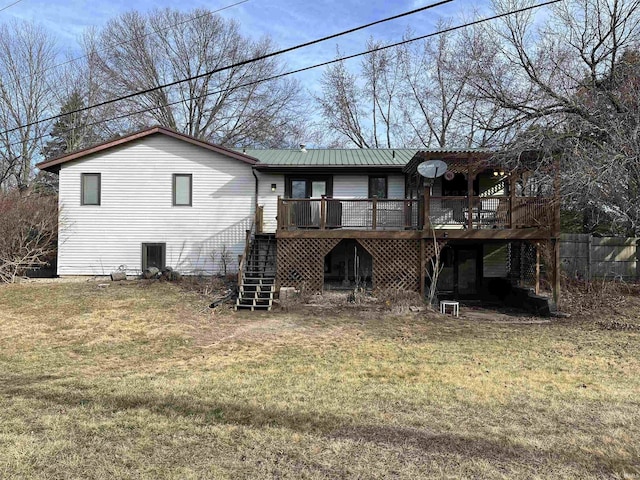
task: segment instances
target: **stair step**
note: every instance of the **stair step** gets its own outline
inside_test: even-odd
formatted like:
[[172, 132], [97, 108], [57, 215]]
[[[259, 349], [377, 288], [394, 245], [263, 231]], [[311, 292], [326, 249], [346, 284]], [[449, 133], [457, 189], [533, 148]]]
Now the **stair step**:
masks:
[[275, 281], [277, 260], [276, 255], [276, 240], [274, 234], [255, 234], [248, 254], [245, 261], [243, 275], [243, 282], [240, 287], [234, 310], [262, 310], [267, 311], [271, 310], [273, 299], [276, 294], [275, 287]]
[[275, 292], [245, 292], [238, 297], [238, 301], [248, 300], [246, 301], [263, 300], [273, 300], [274, 298]]
[[240, 310], [246, 310], [255, 311], [259, 310], [266, 311], [270, 311], [272, 307], [271, 305], [237, 305], [233, 308], [237, 311]]
[[236, 302], [236, 306], [271, 306], [272, 304], [272, 299], [244, 299], [238, 298]]
[[271, 285], [275, 284], [275, 278], [273, 277], [243, 277], [243, 284], [248, 285]]
[[239, 290], [240, 293], [247, 292], [251, 293], [256, 292], [275, 292], [275, 285], [273, 284], [266, 285], [252, 284], [242, 284]]

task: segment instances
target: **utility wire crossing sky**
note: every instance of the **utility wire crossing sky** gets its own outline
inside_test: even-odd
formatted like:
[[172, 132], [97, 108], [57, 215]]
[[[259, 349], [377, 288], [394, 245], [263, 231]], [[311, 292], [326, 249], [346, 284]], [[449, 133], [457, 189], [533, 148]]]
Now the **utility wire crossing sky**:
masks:
[[[43, 119], [13, 128], [0, 133], [2, 135], [42, 122], [54, 120], [61, 117], [106, 105], [198, 78], [241, 66], [303, 48], [332, 39], [349, 34], [386, 22], [414, 14], [452, 2], [454, 0], [442, 0], [442, 1], [389, 17], [362, 25], [340, 32], [264, 55], [259, 57], [223, 67], [212, 71], [172, 82], [166, 84], [102, 102], [65, 113], [48, 117]], [[286, 76], [357, 57], [370, 53], [398, 46], [403, 44], [425, 39], [431, 37], [495, 19], [557, 3], [562, 0], [552, 0], [542, 3], [466, 23], [410, 39], [405, 40], [374, 49], [346, 56], [280, 74], [260, 81], [261, 82], [272, 80]], [[160, 108], [160, 106], [138, 111], [112, 118], [112, 120], [126, 117]], [[225, 92], [221, 91], [211, 92], [207, 95]], [[251, 85], [259, 82], [252, 82], [242, 86]], [[166, 106], [182, 102], [169, 103]]]

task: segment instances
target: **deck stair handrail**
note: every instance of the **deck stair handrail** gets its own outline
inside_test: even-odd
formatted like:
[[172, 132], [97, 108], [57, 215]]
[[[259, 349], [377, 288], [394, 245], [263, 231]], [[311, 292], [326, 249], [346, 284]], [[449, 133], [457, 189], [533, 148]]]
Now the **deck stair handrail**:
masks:
[[243, 274], [246, 264], [250, 249], [252, 238], [253, 222], [251, 228], [246, 230], [245, 239], [245, 247], [243, 253], [240, 257], [239, 262], [237, 277], [237, 286], [240, 287], [243, 283]]

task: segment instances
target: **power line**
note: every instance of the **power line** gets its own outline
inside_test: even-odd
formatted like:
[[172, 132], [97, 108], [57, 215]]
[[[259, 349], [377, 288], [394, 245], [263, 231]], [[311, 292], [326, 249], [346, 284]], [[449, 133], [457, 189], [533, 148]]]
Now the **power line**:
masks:
[[17, 0], [12, 3], [4, 7], [0, 8], [0, 12], [1, 12], [19, 3], [24, 0]]
[[268, 53], [254, 58], [245, 60], [200, 74], [183, 79], [174, 81], [168, 83], [129, 94], [61, 114], [52, 116], [25, 124], [0, 132], [0, 136], [14, 131], [41, 123], [88, 110], [149, 93], [182, 83], [193, 80], [209, 76], [214, 74], [260, 61], [313, 45], [319, 43], [355, 32], [369, 27], [417, 13], [449, 3], [455, 0], [441, 0], [441, 1], [403, 13], [389, 17], [334, 34], [277, 51]]
[[[241, 0], [221, 8], [211, 11], [207, 11], [206, 13], [189, 18], [181, 22], [176, 23], [160, 29], [154, 30], [143, 35], [135, 36], [123, 41], [110, 44], [100, 49], [95, 50], [98, 52], [102, 52], [108, 49], [116, 47], [130, 43], [134, 41], [146, 38], [152, 35], [161, 33], [197, 20], [214, 14], [250, 1], [251, 0]], [[23, 80], [69, 64], [81, 60], [90, 56], [92, 54], [85, 54], [43, 69], [36, 73], [24, 76], [5, 84], [6, 85], [11, 85]], [[19, 0], [4, 8], [6, 9], [23, 0]]]
[[[60, 133], [66, 133], [74, 130], [77, 128], [84, 128], [93, 126], [110, 121], [118, 120], [159, 109], [165, 107], [182, 103], [188, 100], [195, 100], [222, 93], [232, 90], [246, 87], [274, 80], [306, 71], [366, 55], [383, 50], [422, 40], [472, 26], [530, 10], [560, 2], [561, 0], [551, 0], [546, 2], [499, 14], [460, 25], [446, 28], [432, 33], [391, 44], [378, 47], [363, 52], [341, 57], [335, 59], [286, 72], [263, 79], [245, 83], [237, 86], [216, 91], [194, 97], [191, 97], [162, 105], [150, 107], [144, 109], [89, 123], [82, 126], [64, 130]], [[49, 136], [49, 134], [44, 134], [32, 139], [37, 140]], [[20, 144], [22, 142], [18, 142], [8, 145], [12, 146]], [[75, 112], [71, 112], [60, 116], [70, 115]]]

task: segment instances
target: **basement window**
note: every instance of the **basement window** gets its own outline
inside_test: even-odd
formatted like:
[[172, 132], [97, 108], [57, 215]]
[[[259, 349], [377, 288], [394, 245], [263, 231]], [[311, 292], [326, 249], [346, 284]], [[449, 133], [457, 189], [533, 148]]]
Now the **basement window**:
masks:
[[162, 270], [166, 265], [166, 243], [142, 243], [142, 271], [144, 272], [147, 268], [154, 267]]

